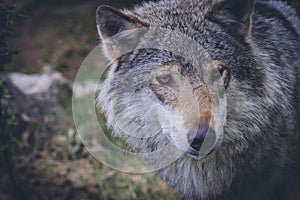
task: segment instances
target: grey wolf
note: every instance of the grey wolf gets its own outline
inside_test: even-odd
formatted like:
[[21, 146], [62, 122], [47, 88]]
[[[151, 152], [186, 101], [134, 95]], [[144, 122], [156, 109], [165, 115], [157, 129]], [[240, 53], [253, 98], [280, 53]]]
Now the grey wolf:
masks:
[[[297, 199], [289, 196], [290, 189], [295, 183], [293, 179], [299, 169], [300, 103], [300, 22], [293, 9], [281, 1], [227, 0], [161, 0], [161, 1], [145, 3], [130, 10], [119, 10], [106, 6], [100, 6], [97, 10], [97, 25], [103, 46], [103, 51], [111, 63], [110, 70], [97, 98], [99, 105], [106, 115], [108, 124], [116, 136], [124, 139], [131, 148], [139, 152], [152, 152], [166, 145], [171, 141], [186, 153], [169, 165], [162, 168], [158, 171], [162, 178], [171, 186], [182, 192], [186, 199], [208, 200], [213, 199]], [[226, 120], [221, 130], [215, 130], [215, 123], [211, 95], [203, 74], [196, 70], [194, 66], [183, 58], [166, 51], [151, 48], [139, 49], [122, 55], [118, 54], [118, 44], [111, 45], [110, 38], [117, 34], [121, 34], [132, 29], [145, 27], [160, 27], [179, 32], [191, 38], [208, 53], [212, 61], [203, 67], [213, 66], [217, 70], [226, 95]], [[148, 112], [152, 105], [160, 105], [169, 128], [161, 128], [158, 118], [158, 134], [147, 137], [147, 131], [135, 127], [138, 124], [146, 126], [152, 116]], [[199, 158], [198, 153], [209, 129], [216, 131], [223, 131], [222, 143], [212, 150], [204, 157]], [[145, 157], [149, 162], [159, 164], [163, 160], [151, 157]], [[125, 121], [122, 125], [130, 134], [120, 128], [117, 121]], [[129, 92], [129, 88], [135, 88], [134, 92]]]

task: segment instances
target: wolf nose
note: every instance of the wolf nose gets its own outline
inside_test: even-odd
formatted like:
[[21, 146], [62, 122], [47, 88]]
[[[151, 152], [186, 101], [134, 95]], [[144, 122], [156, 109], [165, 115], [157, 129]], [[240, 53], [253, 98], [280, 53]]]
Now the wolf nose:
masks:
[[206, 135], [209, 128], [209, 126], [207, 125], [199, 125], [198, 127], [193, 129], [188, 133], [187, 138], [190, 145], [190, 148], [185, 152], [194, 155], [198, 155], [204, 141]]

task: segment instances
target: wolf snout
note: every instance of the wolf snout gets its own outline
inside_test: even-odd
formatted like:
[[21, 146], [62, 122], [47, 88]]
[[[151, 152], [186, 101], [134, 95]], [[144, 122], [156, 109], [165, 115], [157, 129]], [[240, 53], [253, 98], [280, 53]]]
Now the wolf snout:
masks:
[[209, 128], [209, 125], [200, 125], [195, 128], [191, 129], [187, 135], [187, 139], [189, 144], [190, 144], [190, 148], [187, 149], [186, 153], [193, 155], [199, 155], [199, 152], [201, 148], [204, 141], [204, 140]]

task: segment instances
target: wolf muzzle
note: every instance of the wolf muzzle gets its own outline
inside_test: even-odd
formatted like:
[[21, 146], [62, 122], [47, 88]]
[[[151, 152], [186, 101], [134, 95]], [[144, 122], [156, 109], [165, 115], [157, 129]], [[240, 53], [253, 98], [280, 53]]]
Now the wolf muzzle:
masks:
[[186, 153], [194, 156], [198, 156], [199, 154], [199, 152], [203, 144], [205, 137], [206, 136], [209, 129], [209, 125], [199, 125], [194, 128], [190, 130], [190, 131], [187, 135], [188, 142], [190, 145], [190, 147], [184, 152]]

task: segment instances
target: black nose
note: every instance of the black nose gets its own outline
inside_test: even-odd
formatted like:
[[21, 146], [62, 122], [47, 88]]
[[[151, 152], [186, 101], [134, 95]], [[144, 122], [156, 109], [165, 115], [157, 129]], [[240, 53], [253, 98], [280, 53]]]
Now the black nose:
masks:
[[187, 138], [188, 136], [188, 141], [190, 145], [191, 149], [187, 150], [186, 154], [187, 153], [194, 155], [198, 153], [198, 155], [204, 141], [206, 135], [208, 131], [209, 127], [208, 125], [199, 125], [199, 126], [193, 129], [188, 133]]

